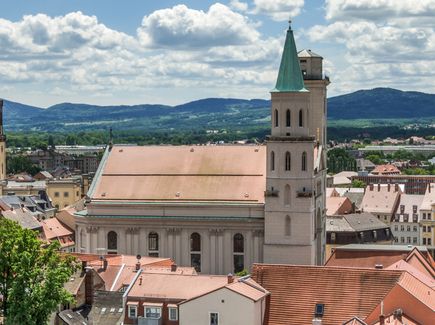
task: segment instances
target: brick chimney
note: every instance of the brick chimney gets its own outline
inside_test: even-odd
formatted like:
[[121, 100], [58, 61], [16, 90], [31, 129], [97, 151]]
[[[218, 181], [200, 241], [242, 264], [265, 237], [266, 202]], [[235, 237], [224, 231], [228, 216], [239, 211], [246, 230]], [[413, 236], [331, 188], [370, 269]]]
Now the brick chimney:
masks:
[[396, 183], [395, 186], [395, 192], [398, 192], [399, 190], [399, 184]]
[[370, 184], [369, 186], [369, 190], [372, 191], [374, 190], [374, 184]]
[[380, 183], [376, 185], [379, 185], [377, 186], [378, 190], [378, 193], [381, 189], [381, 184]]
[[389, 182], [387, 186], [388, 186], [388, 192], [390, 192], [391, 186], [391, 185]]
[[107, 270], [108, 264], [107, 258], [106, 260], [104, 257], [103, 264], [103, 269], [104, 271]]
[[234, 282], [234, 275], [231, 273], [230, 272], [227, 276], [227, 283], [230, 284]]
[[171, 263], [171, 272], [176, 272], [177, 270], [177, 264], [173, 263], [172, 265]]
[[135, 264], [135, 270], [138, 271], [140, 270], [141, 264], [142, 263], [138, 262]]

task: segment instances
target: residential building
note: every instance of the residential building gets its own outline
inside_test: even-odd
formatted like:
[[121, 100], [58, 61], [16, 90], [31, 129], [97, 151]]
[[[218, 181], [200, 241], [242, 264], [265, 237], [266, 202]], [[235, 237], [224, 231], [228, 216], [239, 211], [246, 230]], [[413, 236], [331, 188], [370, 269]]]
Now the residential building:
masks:
[[110, 145], [107, 149], [87, 195], [86, 210], [76, 213], [76, 240], [79, 252], [96, 253], [98, 248], [105, 248], [106, 252], [160, 256], [168, 256], [181, 265], [191, 265], [204, 274], [226, 274], [247, 269], [255, 262], [314, 264], [323, 265], [325, 250], [325, 188], [326, 166], [325, 149], [326, 131], [326, 87], [330, 82], [322, 75], [322, 57], [302, 51], [298, 58], [292, 29], [288, 29], [276, 85], [272, 92], [271, 133], [265, 146], [251, 145], [195, 146], [132, 146]]
[[365, 244], [369, 243], [384, 244], [392, 244], [393, 240], [393, 236], [390, 227], [378, 219], [370, 213], [356, 213], [354, 214], [327, 216], [326, 229], [327, 234], [326, 245], [326, 258], [328, 259], [334, 249], [339, 246], [350, 244]]
[[427, 186], [427, 189], [420, 207], [420, 231], [421, 245], [426, 245], [431, 252], [434, 257], [435, 255], [435, 214], [433, 213], [434, 209], [433, 207], [435, 204], [435, 183], [432, 183]]
[[421, 195], [401, 194], [400, 201], [391, 223], [391, 229], [395, 239], [395, 243], [400, 244], [405, 244], [420, 245], [420, 215], [419, 213], [421, 204], [423, 200], [423, 196]]
[[82, 198], [82, 186], [80, 178], [66, 178], [62, 179], [55, 179], [47, 181], [47, 192], [51, 200], [53, 206], [57, 208], [58, 210], [74, 204]]
[[376, 175], [400, 175], [401, 173], [399, 169], [395, 166], [391, 164], [387, 164], [383, 165], [377, 165], [371, 172], [371, 174]]
[[30, 211], [25, 208], [19, 208], [21, 209], [4, 210], [0, 211], [0, 218], [2, 217], [16, 222], [23, 228], [33, 230], [37, 232], [40, 236], [42, 233], [42, 226], [34, 216], [30, 212]]
[[24, 208], [30, 213], [38, 220], [50, 218], [55, 215], [55, 207], [54, 209], [44, 191], [39, 194], [41, 195], [8, 195], [0, 197], [0, 203], [4, 210], [16, 210]]
[[51, 174], [47, 171], [39, 171], [35, 176], [34, 174], [33, 179], [43, 181], [50, 180], [54, 178], [52, 174]]
[[369, 212], [377, 216], [379, 220], [389, 225], [390, 224], [399, 203], [400, 195], [402, 192], [398, 184], [393, 185], [391, 184], [377, 184], [375, 187], [372, 183], [371, 185], [367, 186], [361, 205], [361, 212]]
[[377, 166], [369, 160], [368, 160], [364, 158], [358, 158], [357, 160], [356, 158], [357, 170], [360, 171], [365, 171], [370, 172]]
[[435, 301], [432, 297], [435, 293], [431, 279], [423, 276], [413, 269], [416, 275], [402, 269], [395, 269], [391, 270], [345, 267], [332, 267], [260, 264], [254, 264], [252, 276], [256, 282], [270, 292], [267, 319], [267, 325], [302, 324], [314, 324], [331, 325], [342, 324], [356, 316], [368, 324], [377, 324], [380, 315], [389, 315], [399, 308], [418, 324], [433, 324], [435, 320]]
[[39, 221], [43, 228], [43, 238], [49, 243], [56, 241], [60, 244], [60, 250], [63, 252], [75, 252], [75, 240], [74, 242], [75, 236], [74, 231], [67, 226], [63, 224], [55, 217]]
[[354, 212], [354, 207], [352, 203], [349, 198], [345, 197], [327, 197], [326, 200], [326, 216], [340, 215], [352, 213]]
[[373, 185], [382, 184], [399, 184], [404, 187], [403, 191], [407, 194], [417, 194], [424, 195], [427, 188], [428, 184], [435, 183], [435, 175], [387, 175], [389, 176], [381, 175], [368, 175], [364, 176], [360, 175], [358, 176], [353, 176], [351, 180], [357, 179], [362, 181], [368, 185], [375, 184]]

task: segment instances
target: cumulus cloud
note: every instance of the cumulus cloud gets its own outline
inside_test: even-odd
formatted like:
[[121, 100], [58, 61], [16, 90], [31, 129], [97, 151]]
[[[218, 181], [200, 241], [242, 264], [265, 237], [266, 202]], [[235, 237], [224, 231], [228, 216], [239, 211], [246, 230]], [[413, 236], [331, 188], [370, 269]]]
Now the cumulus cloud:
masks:
[[268, 0], [254, 0], [255, 7], [253, 11], [254, 13], [268, 15], [274, 20], [279, 21], [284, 21], [296, 16], [299, 15], [304, 5], [304, 0]]
[[230, 7], [235, 10], [244, 12], [248, 10], [248, 3], [239, 1], [240, 0], [231, 0], [230, 3]]
[[433, 82], [424, 69], [433, 69], [433, 58], [435, 54], [435, 30], [433, 24], [435, 17], [435, 0], [410, 1], [404, 0], [326, 0], [326, 17], [328, 24], [322, 26], [318, 25], [311, 28], [306, 32], [312, 42], [320, 42], [341, 43], [345, 50], [344, 57], [347, 62], [341, 62], [342, 69], [336, 71], [336, 80], [341, 91], [348, 91], [350, 87], [359, 88], [363, 82], [370, 83], [372, 87], [380, 85], [398, 87], [405, 85], [417, 87], [417, 84], [427, 91], [429, 86], [433, 92]]
[[138, 34], [141, 42], [147, 46], [153, 47], [190, 48], [200, 48], [251, 43], [255, 41], [259, 38], [259, 34], [256, 30], [253, 24], [249, 22], [248, 18], [238, 13], [233, 11], [228, 7], [220, 3], [216, 3], [211, 6], [207, 12], [191, 9], [184, 5], [178, 5], [168, 9], [158, 10], [143, 18], [142, 25], [138, 30]]

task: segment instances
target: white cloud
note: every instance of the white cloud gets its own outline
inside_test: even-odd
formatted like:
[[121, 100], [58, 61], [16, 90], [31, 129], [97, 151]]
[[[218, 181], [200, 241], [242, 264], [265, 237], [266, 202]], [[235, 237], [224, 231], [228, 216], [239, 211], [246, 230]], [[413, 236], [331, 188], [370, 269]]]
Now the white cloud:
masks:
[[259, 38], [259, 34], [255, 28], [254, 24], [250, 23], [247, 17], [233, 11], [228, 7], [220, 3], [216, 3], [211, 6], [207, 12], [191, 9], [184, 5], [178, 5], [168, 9], [158, 10], [143, 18], [142, 25], [138, 30], [139, 37], [143, 44], [150, 47], [183, 48], [187, 49], [192, 48], [203, 48], [219, 46], [245, 44], [254, 42]]
[[268, 15], [273, 19], [277, 21], [284, 21], [296, 16], [299, 15], [304, 5], [304, 0], [254, 0], [255, 9], [253, 11], [254, 13]]
[[239, 1], [240, 0], [231, 0], [229, 5], [230, 5], [231, 8], [235, 10], [244, 12], [248, 10], [248, 3]]

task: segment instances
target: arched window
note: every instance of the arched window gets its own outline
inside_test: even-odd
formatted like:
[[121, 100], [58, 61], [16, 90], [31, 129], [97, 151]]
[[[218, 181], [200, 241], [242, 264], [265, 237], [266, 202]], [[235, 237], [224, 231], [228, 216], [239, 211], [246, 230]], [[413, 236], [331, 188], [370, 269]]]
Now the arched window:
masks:
[[275, 155], [274, 151], [271, 152], [270, 161], [270, 168], [273, 172], [275, 169]]
[[236, 273], [240, 272], [244, 270], [244, 237], [242, 234], [238, 233], [234, 235], [233, 240], [233, 248], [234, 268], [234, 273]]
[[80, 250], [81, 248], [80, 253], [81, 251], [81, 250], [85, 248], [85, 236], [83, 228], [80, 232]]
[[303, 152], [301, 162], [301, 167], [302, 171], [306, 171], [307, 169], [307, 156], [306, 152]]
[[279, 114], [278, 110], [275, 109], [274, 112], [274, 126], [277, 127], [279, 126]]
[[285, 236], [291, 236], [291, 219], [289, 215], [288, 214], [285, 218]]
[[291, 195], [290, 190], [290, 186], [287, 184], [284, 189], [284, 205], [289, 206], [290, 204], [290, 199]]
[[299, 127], [303, 127], [303, 110], [301, 110], [303, 109], [299, 110]]
[[291, 169], [291, 156], [290, 152], [286, 152], [285, 157], [285, 169], [286, 171], [290, 171]]
[[201, 271], [201, 235], [195, 232], [191, 234], [190, 239], [190, 248], [191, 262], [191, 266], [194, 267], [197, 272]]
[[116, 254], [117, 250], [117, 233], [113, 231], [109, 231], [107, 235], [107, 249], [109, 254]]
[[291, 127], [291, 111], [288, 109], [286, 112], [286, 127]]
[[158, 257], [159, 255], [159, 235], [155, 232], [150, 232], [148, 236], [148, 254], [149, 256]]

